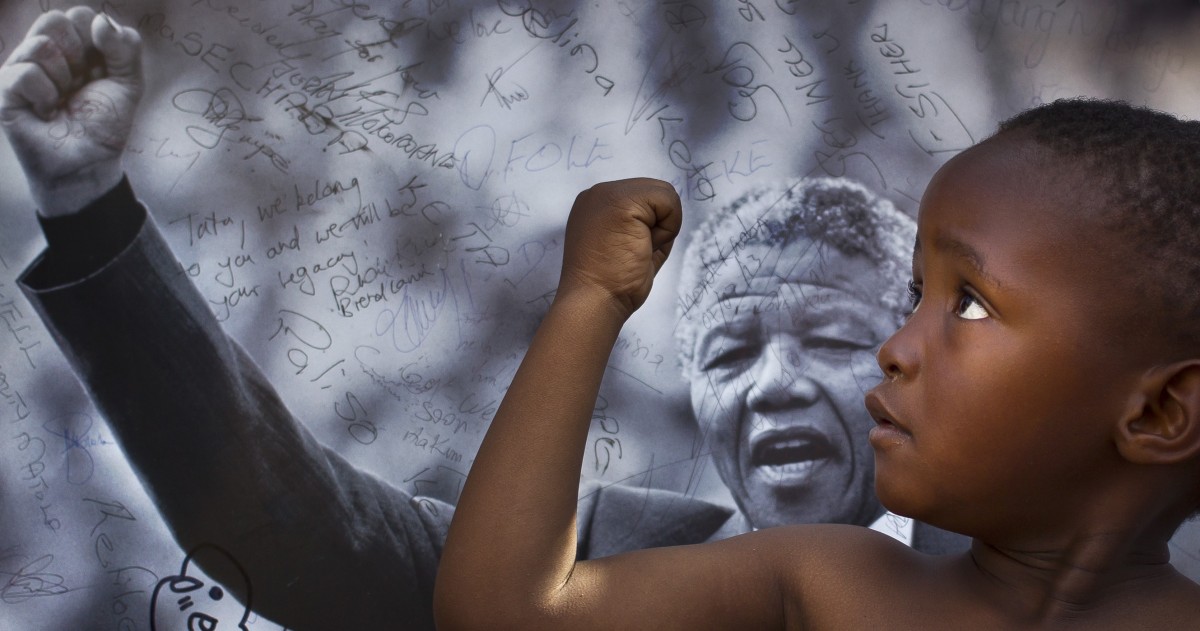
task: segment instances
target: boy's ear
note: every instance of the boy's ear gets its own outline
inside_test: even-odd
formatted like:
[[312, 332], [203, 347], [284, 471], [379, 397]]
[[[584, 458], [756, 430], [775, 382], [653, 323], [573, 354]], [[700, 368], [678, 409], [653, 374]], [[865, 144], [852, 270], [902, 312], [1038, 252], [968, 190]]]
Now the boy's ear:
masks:
[[1131, 411], [1118, 425], [1115, 438], [1118, 450], [1125, 459], [1136, 464], [1173, 464], [1188, 460], [1200, 455], [1200, 359], [1181, 362], [1162, 367], [1145, 378], [1139, 408]]

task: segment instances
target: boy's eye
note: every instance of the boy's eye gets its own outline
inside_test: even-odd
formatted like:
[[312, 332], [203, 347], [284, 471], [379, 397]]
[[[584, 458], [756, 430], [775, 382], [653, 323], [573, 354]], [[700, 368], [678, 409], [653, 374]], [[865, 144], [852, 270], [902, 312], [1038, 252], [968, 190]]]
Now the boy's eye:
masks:
[[920, 285], [913, 280], [909, 280], [907, 285], [910, 304], [910, 313], [915, 312], [920, 302], [922, 295], [922, 290]]
[[989, 315], [987, 311], [977, 299], [969, 294], [964, 293], [960, 300], [955, 313], [961, 318], [969, 320], [975, 320], [987, 318]]

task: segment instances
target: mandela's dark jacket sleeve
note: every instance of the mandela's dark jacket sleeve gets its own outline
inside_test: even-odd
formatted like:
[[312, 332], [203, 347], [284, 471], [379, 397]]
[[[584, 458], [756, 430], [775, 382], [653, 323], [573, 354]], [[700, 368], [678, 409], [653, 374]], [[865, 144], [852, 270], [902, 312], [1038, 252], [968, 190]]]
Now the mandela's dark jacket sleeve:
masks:
[[[432, 629], [432, 587], [449, 507], [438, 502], [416, 499], [347, 463], [341, 456], [322, 447], [286, 408], [254, 362], [221, 329], [125, 181], [75, 217], [41, 220], [50, 247], [21, 277], [23, 288], [100, 409], [184, 550], [211, 543], [227, 551], [249, 574], [251, 607], [260, 614], [293, 629]], [[236, 576], [215, 576], [233, 588], [242, 582]]]

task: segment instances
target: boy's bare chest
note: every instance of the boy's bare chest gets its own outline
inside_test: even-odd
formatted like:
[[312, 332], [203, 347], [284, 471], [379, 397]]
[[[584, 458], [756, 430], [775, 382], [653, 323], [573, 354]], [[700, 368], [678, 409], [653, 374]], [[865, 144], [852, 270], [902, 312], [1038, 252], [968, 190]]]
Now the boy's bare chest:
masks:
[[963, 629], [1048, 629], [1126, 630], [1131, 629], [1200, 629], [1200, 588], [1183, 579], [1187, 584], [1169, 584], [1158, 587], [1136, 586], [1082, 602], [1067, 602], [1049, 593], [1032, 595], [996, 584], [984, 585], [977, 579], [964, 578], [961, 568], [944, 567], [933, 570], [928, 566], [907, 568], [885, 565], [855, 576], [834, 572], [817, 590], [798, 596], [788, 617], [790, 629], [811, 631], [829, 629], [912, 629], [957, 631]]
[[827, 611], [804, 619], [796, 619], [788, 628], [797, 631], [856, 629], [920, 629], [926, 631], [960, 631], [964, 629], [1024, 630], [1033, 629], [1057, 630], [1077, 629], [1091, 631], [1125, 631], [1132, 629], [1200, 629], [1200, 606], [1193, 610], [1176, 607], [1165, 610], [1140, 607], [1121, 611], [1114, 608], [1072, 613], [1064, 610], [1055, 615], [1041, 616], [982, 607], [978, 602], [965, 601], [939, 593], [906, 599], [877, 598], [873, 601], [860, 602], [836, 612]]

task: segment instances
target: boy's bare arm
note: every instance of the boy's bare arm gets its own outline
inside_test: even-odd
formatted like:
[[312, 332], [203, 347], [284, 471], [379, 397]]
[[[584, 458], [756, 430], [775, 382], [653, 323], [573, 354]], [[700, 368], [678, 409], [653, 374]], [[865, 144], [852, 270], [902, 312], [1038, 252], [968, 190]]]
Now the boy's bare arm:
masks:
[[579, 195], [568, 220], [562, 273], [554, 302], [535, 336], [478, 453], [456, 511], [439, 572], [439, 585], [459, 585], [449, 591], [468, 594], [480, 569], [486, 570], [485, 584], [510, 573], [523, 579], [526, 589], [543, 590], [561, 585], [570, 574], [576, 552], [575, 514], [580, 465], [590, 417], [607, 360], [623, 322], [644, 302], [655, 274], [665, 261], [682, 218], [677, 195], [666, 183], [650, 180], [628, 180], [598, 185]]
[[479, 452], [462, 495], [442, 559], [434, 600], [440, 628], [601, 629], [628, 628], [767, 628], [784, 626], [787, 611], [799, 602], [805, 574], [792, 571], [797, 567], [817, 567], [823, 541], [838, 539], [840, 530], [815, 530], [810, 538], [790, 529], [756, 533], [713, 544], [646, 550], [593, 561], [576, 562], [575, 511], [580, 469], [592, 409], [608, 357], [622, 324], [646, 298], [655, 272], [662, 266], [681, 220], [678, 198], [667, 184], [651, 180], [632, 180], [595, 186], [578, 197], [568, 222], [562, 277], [556, 298], [535, 337]]

